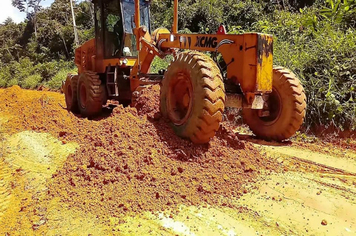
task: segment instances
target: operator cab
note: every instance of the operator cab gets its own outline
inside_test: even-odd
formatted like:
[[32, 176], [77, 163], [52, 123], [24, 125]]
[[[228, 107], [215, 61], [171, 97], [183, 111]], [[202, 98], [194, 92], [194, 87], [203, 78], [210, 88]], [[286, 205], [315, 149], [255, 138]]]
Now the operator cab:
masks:
[[[93, 0], [95, 12], [95, 23], [96, 45], [97, 57], [107, 59], [125, 57], [137, 57], [138, 53], [136, 45], [136, 39], [133, 31], [135, 27], [135, 5], [134, 0]], [[149, 1], [145, 0], [140, 0], [140, 19], [141, 25], [145, 25], [150, 30], [150, 18]]]

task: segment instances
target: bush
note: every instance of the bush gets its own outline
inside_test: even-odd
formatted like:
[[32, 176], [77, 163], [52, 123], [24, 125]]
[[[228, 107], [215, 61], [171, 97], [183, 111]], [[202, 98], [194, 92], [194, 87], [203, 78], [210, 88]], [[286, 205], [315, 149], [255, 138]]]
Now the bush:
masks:
[[40, 84], [42, 80], [42, 76], [39, 74], [36, 74], [32, 75], [24, 79], [21, 84], [21, 87], [27, 89], [32, 89], [36, 88]]
[[172, 56], [167, 56], [166, 58], [162, 59], [156, 56], [152, 63], [150, 69], [150, 73], [158, 73], [159, 70], [166, 70], [172, 59]]
[[59, 90], [61, 88], [62, 82], [63, 81], [65, 81], [68, 74], [70, 73], [75, 74], [76, 72], [76, 70], [74, 69], [61, 69], [54, 77], [45, 84], [46, 86], [53, 90]]
[[73, 62], [71, 62], [60, 60], [62, 61], [54, 61], [43, 63], [37, 64], [35, 70], [39, 75], [40, 73], [42, 77], [45, 82], [50, 80], [53, 77], [62, 69], [66, 69], [70, 70], [73, 66]]
[[6, 87], [6, 80], [0, 77], [0, 88], [2, 88]]
[[6, 81], [6, 86], [9, 87], [13, 85], [16, 85], [21, 84], [21, 81], [32, 74], [33, 70], [34, 70], [32, 62], [27, 58], [22, 58], [19, 62], [15, 61], [10, 62], [9, 64], [5, 65], [1, 68], [0, 75], [1, 78]]
[[16, 79], [15, 78], [11, 79], [7, 82], [6, 87], [10, 87], [16, 85], [20, 84], [18, 83], [20, 82]]
[[35, 70], [37, 74], [40, 74], [43, 79], [43, 81], [47, 81], [51, 79], [58, 71], [60, 69], [59, 64], [58, 62], [53, 61], [51, 62], [37, 64]]
[[8, 82], [11, 77], [10, 78], [9, 68], [7, 67], [0, 67], [0, 87], [6, 87]]
[[[58, 78], [54, 78], [60, 70], [69, 71], [74, 71], [70, 68], [73, 68], [73, 62], [63, 61], [55, 61], [40, 63], [36, 65], [28, 58], [23, 58], [18, 61], [13, 61], [6, 65], [0, 66], [0, 87], [8, 87], [17, 84], [24, 88], [35, 88], [53, 79], [58, 81]], [[58, 89], [58, 83], [50, 82], [52, 88]]]
[[320, 16], [320, 10], [312, 7], [297, 12], [279, 11], [271, 15], [266, 15], [260, 20], [253, 24], [251, 28], [246, 30], [268, 33], [274, 35], [274, 64], [283, 66], [288, 68], [295, 72], [301, 80], [306, 92], [308, 105], [305, 126], [307, 128], [322, 126], [333, 126], [342, 130], [347, 129], [356, 130], [356, 110], [354, 100], [356, 96], [356, 69], [355, 65], [356, 57], [356, 30], [347, 26], [341, 22], [337, 23]]
[[18, 61], [11, 61], [11, 62], [0, 67], [0, 79], [6, 82], [6, 87], [9, 87], [13, 85], [22, 85], [24, 80], [32, 75], [36, 74], [36, 68], [33, 63], [29, 58], [22, 58]]

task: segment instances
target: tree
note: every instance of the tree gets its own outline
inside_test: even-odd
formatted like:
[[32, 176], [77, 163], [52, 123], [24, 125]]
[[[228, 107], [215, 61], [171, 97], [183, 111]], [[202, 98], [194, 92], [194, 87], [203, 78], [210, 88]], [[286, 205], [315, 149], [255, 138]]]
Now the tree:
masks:
[[35, 32], [35, 36], [37, 39], [37, 14], [41, 9], [40, 2], [41, 4], [42, 0], [12, 0], [12, 5], [20, 10], [20, 12], [24, 12], [26, 13], [28, 18], [31, 19], [32, 19], [34, 27]]
[[17, 24], [13, 22], [11, 18], [7, 18], [4, 23], [0, 25], [0, 53], [1, 61], [4, 63], [8, 63], [13, 60], [18, 60], [20, 56], [21, 45], [18, 44], [18, 42], [23, 33], [23, 29], [22, 25]]

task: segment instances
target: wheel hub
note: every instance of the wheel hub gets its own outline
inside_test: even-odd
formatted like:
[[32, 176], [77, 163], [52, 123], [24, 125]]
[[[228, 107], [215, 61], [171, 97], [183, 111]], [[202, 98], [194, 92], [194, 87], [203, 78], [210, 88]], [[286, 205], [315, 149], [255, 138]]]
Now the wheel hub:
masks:
[[168, 102], [168, 115], [172, 122], [176, 125], [180, 125], [184, 123], [189, 117], [191, 111], [192, 103], [192, 86], [189, 74], [183, 73], [178, 73], [171, 81], [169, 85]]
[[190, 96], [188, 92], [186, 92], [183, 97], [183, 105], [185, 108], [189, 107], [190, 100]]
[[265, 122], [270, 122], [272, 123], [278, 119], [278, 118], [281, 114], [282, 108], [282, 104], [280, 96], [276, 89], [272, 89], [272, 92], [269, 94], [267, 104], [267, 109], [258, 111], [259, 118]]

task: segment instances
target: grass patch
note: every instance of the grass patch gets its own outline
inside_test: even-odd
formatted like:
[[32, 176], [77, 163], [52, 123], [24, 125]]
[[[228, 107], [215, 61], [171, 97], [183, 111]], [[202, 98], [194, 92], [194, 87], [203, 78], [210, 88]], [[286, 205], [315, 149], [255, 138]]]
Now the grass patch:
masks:
[[6, 87], [10, 87], [15, 85], [19, 85], [19, 81], [17, 79], [13, 78], [14, 79], [11, 79], [7, 82]]
[[53, 90], [58, 90], [61, 88], [62, 82], [63, 81], [65, 81], [68, 74], [70, 73], [75, 74], [76, 72], [77, 74], [76, 69], [62, 69], [58, 71], [58, 73], [53, 76], [45, 85], [47, 87], [48, 87]]
[[22, 88], [29, 89], [33, 89], [39, 86], [39, 85], [42, 80], [42, 76], [39, 74], [36, 74], [29, 76], [22, 81], [21, 86]]

